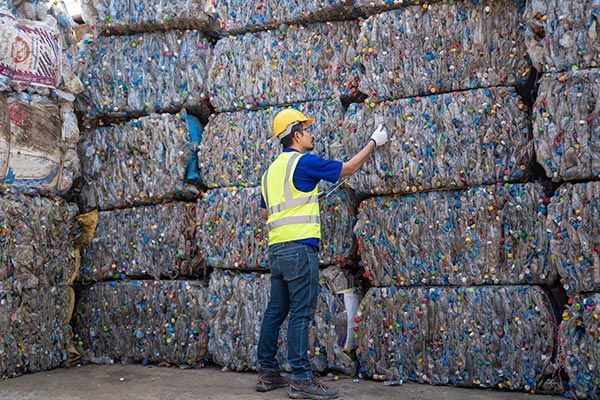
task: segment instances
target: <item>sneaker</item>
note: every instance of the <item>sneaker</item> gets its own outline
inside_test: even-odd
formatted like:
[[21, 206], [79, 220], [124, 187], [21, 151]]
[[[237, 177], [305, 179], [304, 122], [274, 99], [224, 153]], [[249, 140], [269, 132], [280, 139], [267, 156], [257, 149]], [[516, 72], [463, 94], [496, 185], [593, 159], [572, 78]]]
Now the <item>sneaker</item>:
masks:
[[256, 391], [265, 392], [280, 388], [286, 387], [289, 383], [289, 379], [283, 376], [276, 372], [264, 371], [259, 373], [256, 386]]
[[336, 388], [329, 388], [322, 383], [317, 378], [313, 378], [311, 381], [291, 381], [288, 390], [289, 397], [295, 399], [306, 399], [323, 400], [336, 399], [339, 395], [339, 390]]

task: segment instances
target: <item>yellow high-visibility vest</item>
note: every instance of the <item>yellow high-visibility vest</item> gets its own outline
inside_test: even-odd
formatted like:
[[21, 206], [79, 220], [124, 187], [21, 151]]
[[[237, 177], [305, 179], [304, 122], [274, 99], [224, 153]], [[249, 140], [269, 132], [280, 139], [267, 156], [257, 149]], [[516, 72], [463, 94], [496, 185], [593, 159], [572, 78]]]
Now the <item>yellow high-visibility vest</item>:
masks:
[[269, 245], [310, 238], [321, 239], [320, 216], [318, 194], [318, 187], [309, 192], [304, 192], [297, 189], [293, 183], [294, 172], [302, 154], [295, 152], [282, 152], [263, 175], [261, 189], [267, 208], [268, 214], [267, 225], [269, 233]]

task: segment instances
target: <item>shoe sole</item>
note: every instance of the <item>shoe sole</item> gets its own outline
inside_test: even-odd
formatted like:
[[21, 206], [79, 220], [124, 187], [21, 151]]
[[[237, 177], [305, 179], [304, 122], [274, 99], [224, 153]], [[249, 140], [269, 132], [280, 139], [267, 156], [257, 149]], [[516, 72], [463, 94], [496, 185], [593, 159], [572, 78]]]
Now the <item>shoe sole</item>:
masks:
[[273, 385], [263, 385], [257, 384], [255, 388], [257, 392], [266, 392], [281, 388], [287, 387], [288, 386], [287, 384]]
[[290, 398], [297, 399], [302, 399], [323, 400], [331, 400], [339, 398], [339, 394], [330, 396], [323, 396], [311, 394], [304, 392], [292, 392], [288, 390], [288, 394]]

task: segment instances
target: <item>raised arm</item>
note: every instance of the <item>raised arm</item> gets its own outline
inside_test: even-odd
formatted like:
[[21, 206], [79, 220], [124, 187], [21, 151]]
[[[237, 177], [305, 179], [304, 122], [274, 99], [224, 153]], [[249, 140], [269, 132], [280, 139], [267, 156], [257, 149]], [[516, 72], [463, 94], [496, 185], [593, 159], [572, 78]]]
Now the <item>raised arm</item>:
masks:
[[381, 146], [387, 142], [387, 131], [380, 125], [371, 136], [367, 144], [355, 155], [348, 161], [343, 163], [340, 178], [346, 177], [354, 174], [362, 166], [377, 147]]

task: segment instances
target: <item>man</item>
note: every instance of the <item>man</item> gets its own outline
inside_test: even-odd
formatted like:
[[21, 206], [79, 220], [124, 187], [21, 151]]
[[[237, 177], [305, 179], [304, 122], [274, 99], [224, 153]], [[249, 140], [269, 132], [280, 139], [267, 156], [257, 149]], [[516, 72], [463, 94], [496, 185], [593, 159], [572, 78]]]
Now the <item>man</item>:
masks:
[[314, 149], [314, 137], [307, 129], [315, 120], [290, 107], [281, 111], [275, 116], [273, 124], [275, 138], [281, 141], [283, 151], [262, 176], [262, 216], [266, 219], [269, 233], [269, 260], [271, 272], [271, 290], [270, 301], [264, 315], [258, 347], [259, 374], [256, 391], [267, 391], [288, 385], [288, 380], [279, 374], [279, 365], [275, 359], [280, 326], [289, 313], [288, 336], [288, 360], [292, 368], [292, 376], [288, 391], [289, 397], [300, 399], [335, 399], [339, 394], [337, 389], [327, 387], [315, 379], [308, 356], [308, 344], [309, 326], [315, 313], [319, 288], [319, 263], [317, 254], [321, 238], [318, 193], [318, 182], [323, 179], [333, 183], [344, 177], [354, 174], [377, 147], [387, 142], [387, 132], [379, 126], [363, 149], [347, 162], [326, 160], [315, 155], [304, 153]]

